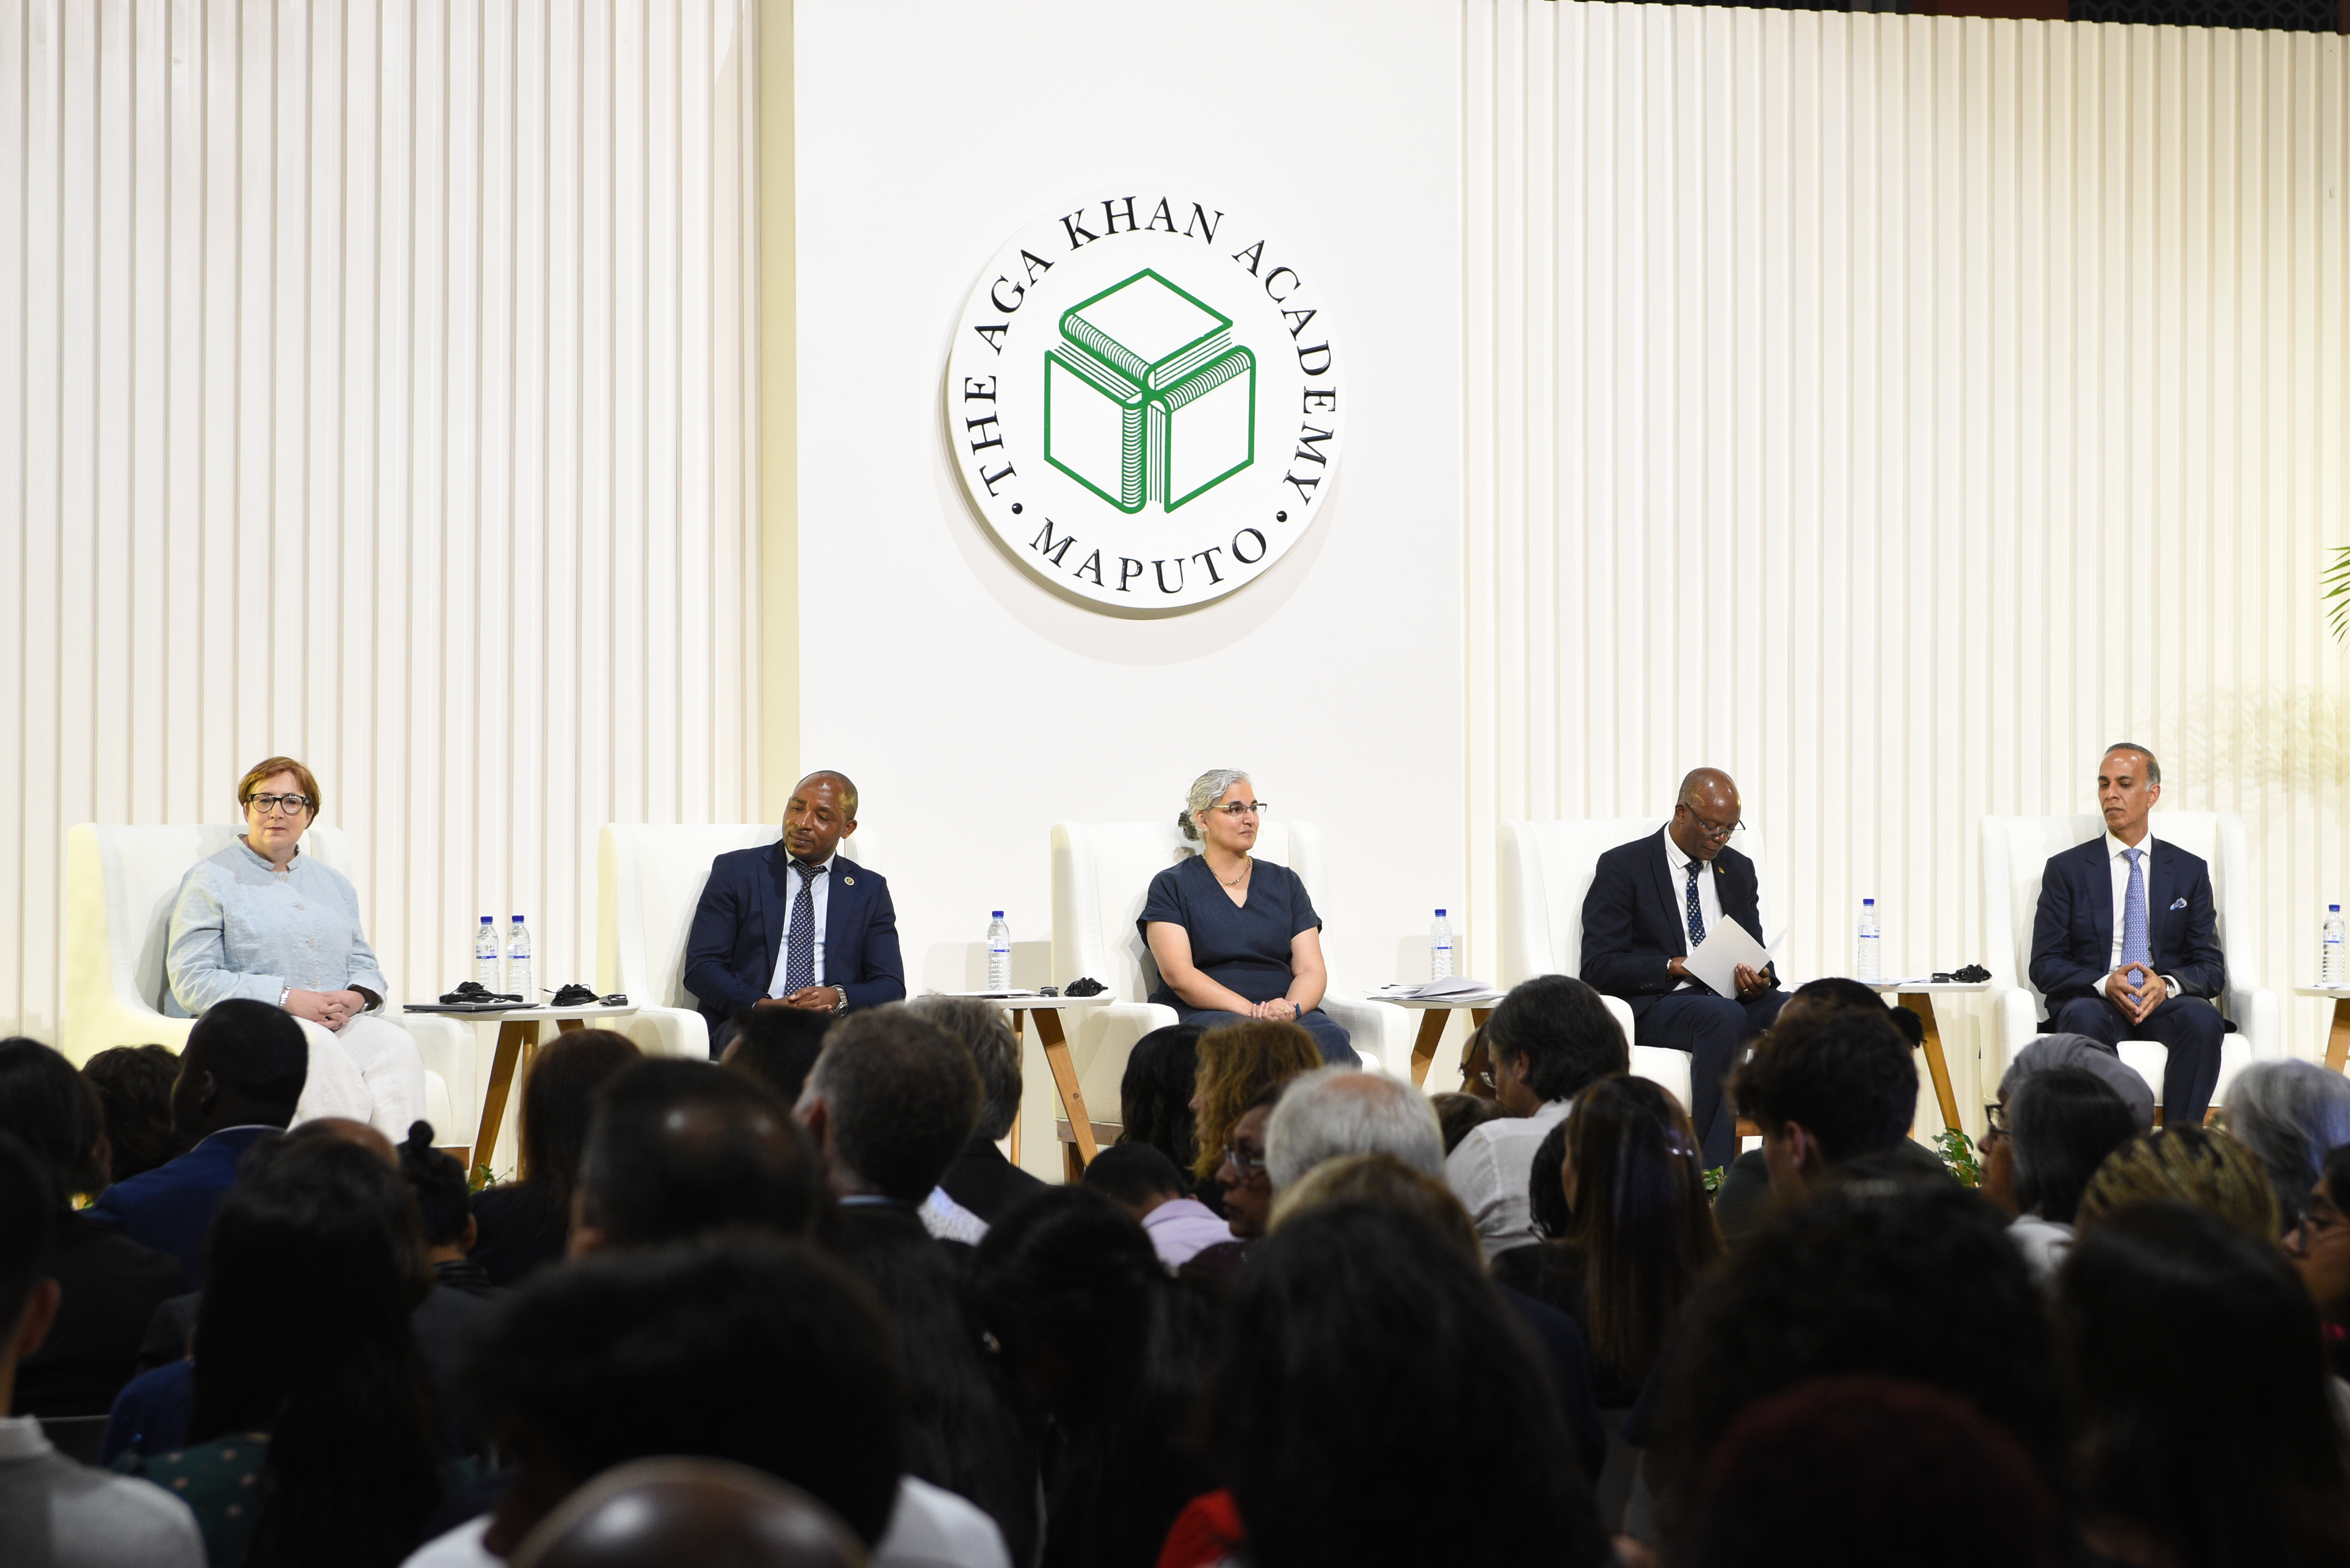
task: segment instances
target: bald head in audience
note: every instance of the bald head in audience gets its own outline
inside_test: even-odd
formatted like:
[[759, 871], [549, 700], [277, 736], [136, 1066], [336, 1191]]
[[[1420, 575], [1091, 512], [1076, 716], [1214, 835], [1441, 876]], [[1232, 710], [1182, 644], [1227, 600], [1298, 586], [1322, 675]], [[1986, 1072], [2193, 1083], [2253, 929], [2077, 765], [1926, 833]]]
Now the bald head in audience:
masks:
[[697, 1568], [858, 1568], [868, 1560], [854, 1536], [832, 1511], [797, 1488], [744, 1466], [711, 1459], [657, 1458], [619, 1465], [579, 1489], [533, 1531], [511, 1557], [513, 1568], [664, 1568], [689, 1562]]

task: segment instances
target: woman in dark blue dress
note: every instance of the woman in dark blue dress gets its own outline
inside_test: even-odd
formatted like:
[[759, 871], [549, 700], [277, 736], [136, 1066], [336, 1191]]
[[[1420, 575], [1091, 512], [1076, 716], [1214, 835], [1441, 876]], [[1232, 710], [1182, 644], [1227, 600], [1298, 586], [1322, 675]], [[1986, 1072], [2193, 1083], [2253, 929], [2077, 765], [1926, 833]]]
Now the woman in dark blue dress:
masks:
[[1211, 1028], [1250, 1019], [1296, 1023], [1312, 1033], [1326, 1063], [1360, 1065], [1347, 1031], [1318, 1008], [1327, 983], [1319, 939], [1321, 922], [1299, 877], [1286, 867], [1252, 857], [1263, 810], [1244, 773], [1215, 769], [1195, 780], [1178, 824], [1201, 850], [1154, 877], [1138, 923], [1161, 977], [1150, 1001], [1175, 1008], [1181, 1023]]

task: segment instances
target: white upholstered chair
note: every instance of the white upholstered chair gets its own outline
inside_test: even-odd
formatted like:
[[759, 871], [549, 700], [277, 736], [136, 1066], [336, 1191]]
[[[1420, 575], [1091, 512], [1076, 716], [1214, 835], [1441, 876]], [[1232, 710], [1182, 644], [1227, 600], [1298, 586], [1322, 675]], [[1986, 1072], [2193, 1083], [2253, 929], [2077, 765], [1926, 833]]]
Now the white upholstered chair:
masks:
[[[1146, 1001], [1159, 979], [1136, 924], [1152, 877], [1180, 857], [1186, 846], [1179, 829], [1170, 823], [1057, 824], [1052, 833], [1053, 981], [1063, 986], [1084, 975], [1100, 981], [1118, 1000], [1110, 1005], [1066, 1013], [1071, 1055], [1087, 1115], [1102, 1142], [1115, 1137], [1119, 1117], [1121, 1079], [1131, 1046], [1147, 1032], [1176, 1023], [1175, 1010]], [[1347, 1031], [1367, 1068], [1408, 1075], [1411, 1022], [1402, 1011], [1343, 991], [1334, 981], [1321, 1006]], [[1328, 919], [1326, 865], [1318, 829], [1306, 823], [1268, 821], [1262, 826], [1255, 852], [1297, 873], [1319, 912]]]
[[[240, 824], [137, 826], [82, 824], [68, 831], [67, 967], [64, 1053], [78, 1064], [109, 1046], [158, 1043], [180, 1050], [195, 1021], [163, 1013], [170, 910], [189, 867], [230, 846], [244, 830]], [[452, 1146], [469, 1143], [478, 1119], [473, 1031], [442, 1016], [400, 1013], [397, 993], [388, 996], [386, 1016], [415, 1038], [426, 1072], [425, 1114], [441, 1143]], [[347, 877], [354, 877], [352, 858], [341, 829], [313, 826], [303, 836], [301, 851]]]
[[[782, 834], [777, 822], [760, 824], [676, 825], [607, 824], [599, 835], [597, 973], [599, 993], [624, 992], [639, 1011], [613, 1025], [650, 1054], [701, 1060], [709, 1056], [709, 1027], [682, 983], [683, 959], [690, 925], [716, 855], [775, 844]], [[842, 839], [837, 853], [876, 870], [864, 835]]]
[[[1542, 973], [1579, 974], [1583, 907], [1599, 857], [1610, 848], [1662, 832], [1667, 817], [1653, 815], [1629, 818], [1524, 821], [1503, 823], [1499, 832], [1501, 957], [1498, 983], [1505, 990]], [[1632, 1072], [1668, 1087], [1686, 1108], [1691, 1103], [1690, 1054], [1679, 1051], [1632, 1045]], [[1757, 833], [1748, 827], [1734, 836], [1733, 845], [1755, 862], [1766, 905], [1766, 943], [1783, 954], [1787, 915], [1770, 902], [1775, 886]], [[1630, 1043], [1635, 1021], [1628, 1004], [1616, 997], [1605, 998]]]
[[[2033, 928], [2045, 864], [2051, 857], [2105, 833], [2105, 820], [2096, 814], [1982, 818], [1983, 962], [1992, 969], [1993, 1026], [1981, 1083], [1993, 1091], [2011, 1059], [2035, 1036], [2047, 1011], [2045, 997], [2032, 984], [2029, 972]], [[2254, 976], [2249, 937], [2248, 858], [2243, 821], [2233, 814], [2160, 811], [2149, 822], [2156, 840], [2172, 842], [2210, 864], [2219, 939], [2227, 957], [2227, 987], [2218, 1005], [2238, 1028], [2225, 1038], [2214, 1104], [2220, 1103], [2234, 1075], [2252, 1061], [2282, 1056], [2282, 1004]], [[2159, 1094], [2168, 1051], [2156, 1041], [2124, 1041], [2119, 1054]]]

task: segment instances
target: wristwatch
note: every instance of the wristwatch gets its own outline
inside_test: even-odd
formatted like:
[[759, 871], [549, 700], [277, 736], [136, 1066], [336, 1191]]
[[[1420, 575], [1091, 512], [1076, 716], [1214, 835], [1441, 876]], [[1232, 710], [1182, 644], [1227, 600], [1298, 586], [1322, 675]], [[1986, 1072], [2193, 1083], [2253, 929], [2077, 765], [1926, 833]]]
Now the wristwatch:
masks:
[[844, 986], [836, 985], [832, 987], [836, 995], [836, 1002], [831, 1011], [836, 1014], [844, 1013], [848, 1004]]
[[281, 1009], [285, 1009], [290, 1001], [291, 990], [289, 986], [281, 989], [281, 994], [278, 1003]]

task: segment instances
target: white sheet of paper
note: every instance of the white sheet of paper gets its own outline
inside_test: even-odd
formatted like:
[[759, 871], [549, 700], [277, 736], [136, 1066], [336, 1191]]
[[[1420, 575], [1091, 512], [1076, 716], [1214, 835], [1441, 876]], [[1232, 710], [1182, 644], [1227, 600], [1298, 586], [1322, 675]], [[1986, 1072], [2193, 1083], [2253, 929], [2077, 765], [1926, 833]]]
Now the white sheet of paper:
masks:
[[1736, 998], [1735, 971], [1741, 964], [1760, 971], [1771, 961], [1768, 950], [1734, 919], [1724, 916], [1685, 961], [1686, 970], [1721, 996]]

